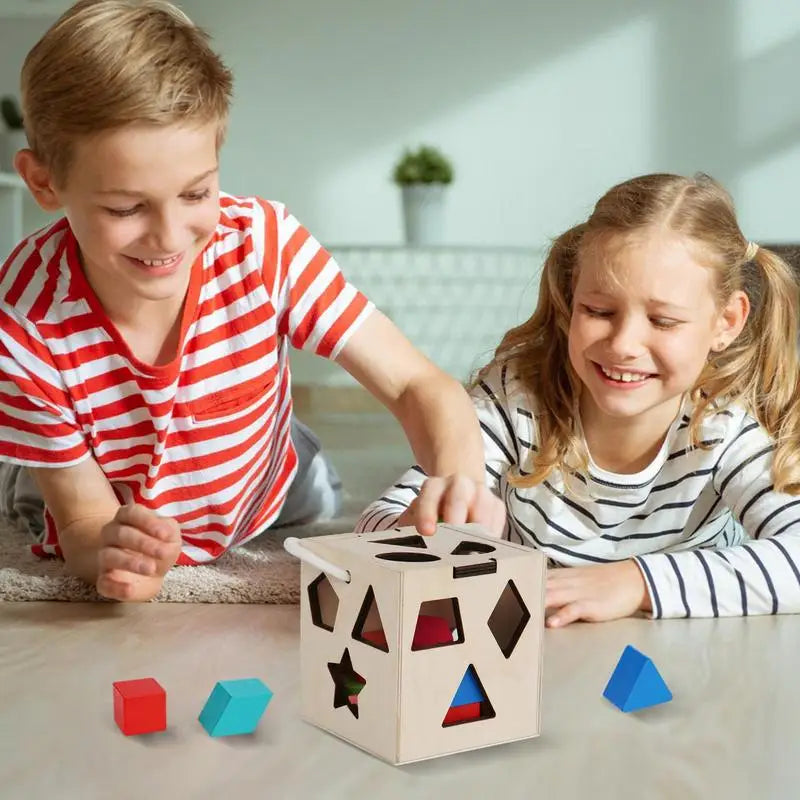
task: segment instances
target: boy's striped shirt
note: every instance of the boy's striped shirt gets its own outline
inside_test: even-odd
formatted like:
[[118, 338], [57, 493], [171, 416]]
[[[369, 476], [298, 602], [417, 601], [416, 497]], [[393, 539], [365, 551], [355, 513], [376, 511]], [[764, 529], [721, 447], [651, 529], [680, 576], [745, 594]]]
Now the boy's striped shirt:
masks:
[[[471, 391], [483, 434], [487, 485], [504, 500], [508, 512], [505, 537], [538, 548], [547, 555], [554, 566], [585, 566], [635, 558], [643, 572], [655, 617], [720, 616], [800, 612], [800, 498], [775, 491], [771, 479], [772, 443], [757, 421], [735, 405], [705, 419], [700, 436], [710, 449], [690, 448], [688, 426], [691, 407], [685, 403], [655, 460], [638, 474], [612, 474], [592, 464], [587, 474], [579, 475], [574, 492], [568, 492], [560, 475], [552, 475], [543, 483], [524, 490], [508, 483], [508, 469], [530, 469], [530, 459], [538, 444], [533, 403], [505, 369], [494, 369]], [[414, 466], [362, 514], [357, 530], [389, 529], [418, 493], [426, 475]]]
[[[144, 364], [133, 355], [99, 303], [81, 270], [77, 243], [65, 219], [22, 241], [2, 267], [0, 284], [0, 459], [30, 467], [67, 467], [95, 457], [121, 502], [137, 502], [180, 522], [184, 545], [179, 564], [206, 562], [263, 531], [277, 518], [297, 466], [289, 434], [291, 403], [288, 345], [334, 358], [373, 308], [366, 298], [345, 280], [336, 262], [282, 205], [255, 198], [238, 198], [222, 194], [220, 219], [213, 237], [194, 264], [183, 315], [177, 359], [163, 367]], [[54, 522], [46, 511], [46, 536], [33, 550], [40, 555], [60, 554]]]

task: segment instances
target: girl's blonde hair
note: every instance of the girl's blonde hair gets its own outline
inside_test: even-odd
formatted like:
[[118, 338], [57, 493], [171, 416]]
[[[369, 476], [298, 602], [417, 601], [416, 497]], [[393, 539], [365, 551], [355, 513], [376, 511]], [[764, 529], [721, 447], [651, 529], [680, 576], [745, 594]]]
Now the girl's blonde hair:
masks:
[[58, 184], [64, 185], [71, 162], [75, 140], [130, 124], [170, 125], [175, 123], [200, 124], [219, 122], [218, 145], [223, 141], [232, 91], [232, 75], [209, 45], [209, 36], [176, 7], [162, 0], [81, 0], [65, 12], [48, 30], [29, 53], [22, 67], [21, 88], [24, 124], [28, 142], [38, 159], [49, 168]]
[[722, 308], [735, 290], [746, 292], [752, 307], [743, 331], [724, 352], [712, 353], [690, 393], [694, 406], [689, 427], [691, 443], [702, 448], [699, 429], [705, 416], [735, 401], [741, 402], [775, 440], [773, 479], [776, 489], [800, 495], [800, 369], [798, 365], [798, 312], [800, 308], [798, 282], [791, 268], [773, 252], [758, 246], [754, 256], [738, 225], [731, 196], [706, 174], [690, 178], [666, 174], [654, 174], [638, 177], [615, 186], [599, 200], [588, 220], [566, 231], [554, 241], [544, 264], [536, 310], [530, 319], [506, 333], [489, 364], [478, 377], [496, 365], [511, 364], [523, 387], [535, 402], [539, 446], [529, 473], [509, 476], [516, 486], [528, 487], [543, 481], [556, 469], [566, 474], [587, 466], [588, 454], [575, 426], [581, 383], [569, 363], [568, 342], [573, 294], [580, 262], [590, 246], [603, 247], [612, 239], [655, 225], [689, 237], [699, 248], [704, 262], [715, 271], [718, 308]]

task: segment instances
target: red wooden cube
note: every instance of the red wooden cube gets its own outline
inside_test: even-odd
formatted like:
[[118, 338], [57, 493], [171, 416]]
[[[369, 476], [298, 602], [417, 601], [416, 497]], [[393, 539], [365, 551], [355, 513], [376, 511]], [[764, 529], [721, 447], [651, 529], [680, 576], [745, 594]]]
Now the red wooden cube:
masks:
[[166, 730], [166, 692], [156, 680], [152, 678], [113, 682], [114, 698], [114, 718], [121, 731], [126, 735], [135, 735]]

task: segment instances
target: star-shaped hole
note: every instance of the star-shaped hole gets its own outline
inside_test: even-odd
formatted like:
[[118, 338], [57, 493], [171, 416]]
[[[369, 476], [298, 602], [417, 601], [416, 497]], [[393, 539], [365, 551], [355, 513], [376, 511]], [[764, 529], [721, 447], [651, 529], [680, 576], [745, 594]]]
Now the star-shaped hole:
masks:
[[333, 706], [337, 708], [346, 706], [357, 719], [358, 715], [358, 696], [366, 684], [366, 680], [354, 670], [348, 649], [346, 647], [340, 662], [328, 662], [328, 668], [335, 686]]

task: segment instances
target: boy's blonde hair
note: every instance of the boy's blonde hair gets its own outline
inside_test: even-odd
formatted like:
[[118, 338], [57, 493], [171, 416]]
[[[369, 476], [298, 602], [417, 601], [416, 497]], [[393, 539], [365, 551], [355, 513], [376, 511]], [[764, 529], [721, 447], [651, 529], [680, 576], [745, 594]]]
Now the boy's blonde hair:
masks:
[[177, 123], [196, 125], [219, 121], [218, 147], [224, 136], [232, 90], [232, 75], [209, 45], [209, 36], [176, 7], [162, 0], [81, 0], [65, 12], [50, 28], [28, 54], [21, 71], [21, 90], [24, 122], [28, 143], [38, 159], [50, 169], [57, 184], [64, 185], [71, 162], [76, 139], [131, 124], [167, 125]]
[[741, 402], [775, 440], [773, 479], [776, 489], [800, 495], [800, 368], [798, 364], [798, 315], [800, 307], [798, 280], [790, 267], [774, 253], [758, 246], [754, 254], [738, 225], [731, 196], [706, 174], [690, 178], [666, 174], [640, 176], [611, 188], [598, 202], [588, 220], [556, 238], [545, 261], [536, 310], [529, 320], [507, 332], [482, 375], [494, 365], [512, 363], [516, 374], [535, 403], [539, 445], [529, 474], [510, 476], [515, 485], [527, 487], [543, 481], [554, 470], [570, 471], [588, 466], [588, 455], [575, 425], [582, 384], [570, 365], [568, 343], [573, 294], [582, 257], [591, 257], [613, 241], [649, 227], [661, 227], [686, 236], [696, 243], [701, 260], [714, 271], [718, 308], [722, 308], [735, 290], [746, 292], [752, 307], [743, 331], [723, 353], [712, 352], [691, 393], [694, 406], [689, 428], [692, 444], [701, 447], [699, 428], [705, 416], [733, 402]]

